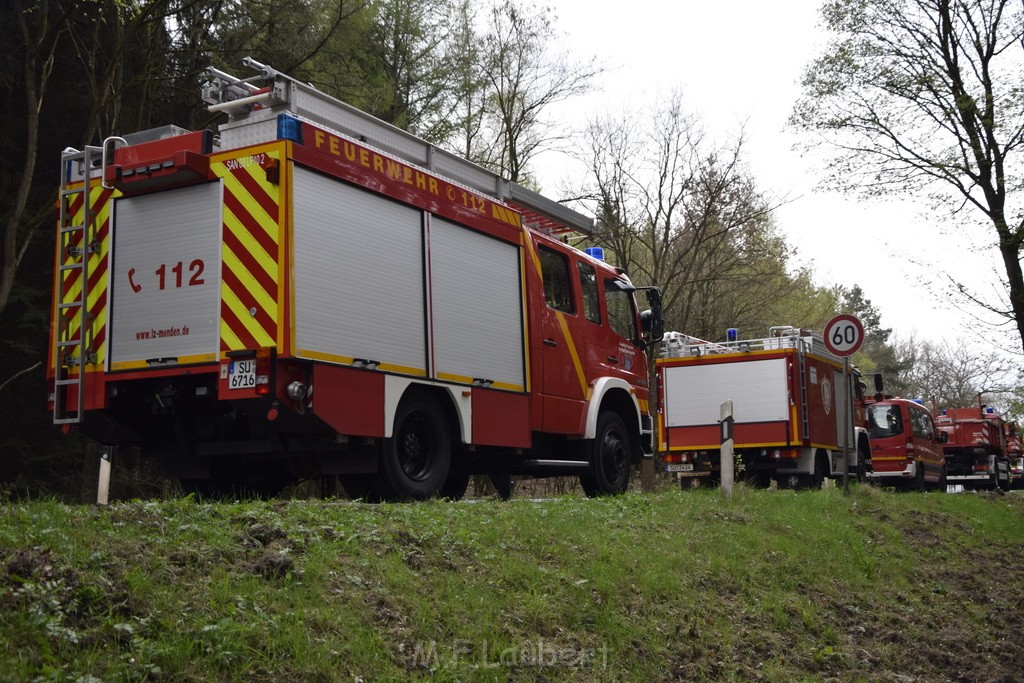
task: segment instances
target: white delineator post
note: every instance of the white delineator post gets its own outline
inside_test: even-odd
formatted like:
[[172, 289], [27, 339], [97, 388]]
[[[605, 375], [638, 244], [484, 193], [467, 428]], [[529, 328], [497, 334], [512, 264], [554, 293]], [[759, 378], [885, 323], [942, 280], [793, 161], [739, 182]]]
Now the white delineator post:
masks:
[[721, 436], [720, 463], [721, 487], [726, 497], [731, 497], [733, 492], [734, 475], [733, 430], [734, 423], [733, 414], [733, 403], [730, 399], [721, 404], [720, 414]]
[[98, 483], [97, 500], [97, 505], [104, 506], [108, 505], [110, 475], [111, 471], [111, 463], [113, 448], [112, 446], [107, 446], [102, 450], [100, 462]]

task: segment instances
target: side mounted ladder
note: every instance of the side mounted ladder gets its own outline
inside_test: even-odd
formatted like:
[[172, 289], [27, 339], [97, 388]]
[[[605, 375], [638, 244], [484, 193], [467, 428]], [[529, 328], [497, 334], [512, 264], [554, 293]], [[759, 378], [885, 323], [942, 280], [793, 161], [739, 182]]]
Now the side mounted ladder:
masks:
[[801, 412], [801, 423], [802, 439], [810, 439], [810, 425], [808, 405], [807, 368], [805, 352], [798, 342], [796, 354], [798, 359], [798, 371], [800, 379], [800, 396], [801, 406], [805, 407]]
[[[55, 377], [53, 419], [54, 424], [78, 423], [82, 421], [84, 402], [85, 366], [96, 361], [92, 350], [92, 328], [88, 306], [88, 261], [91, 254], [97, 251], [95, 217], [90, 201], [91, 179], [102, 157], [102, 147], [86, 146], [82, 152], [69, 147], [62, 153], [59, 195], [59, 229], [60, 261], [57, 266], [56, 301], [57, 310], [53, 349]], [[76, 286], [80, 289], [72, 300], [67, 296]], [[72, 186], [80, 177], [82, 184]]]

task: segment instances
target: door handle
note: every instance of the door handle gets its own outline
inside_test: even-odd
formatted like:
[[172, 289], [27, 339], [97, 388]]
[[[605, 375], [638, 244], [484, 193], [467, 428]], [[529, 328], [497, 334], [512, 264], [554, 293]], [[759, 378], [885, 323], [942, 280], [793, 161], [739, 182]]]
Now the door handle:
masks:
[[613, 356], [609, 356], [607, 359], [609, 363], [616, 364], [618, 364], [619, 360], [618, 358]]
[[553, 339], [548, 338], [543, 340], [544, 345], [551, 347], [557, 347], [557, 342]]

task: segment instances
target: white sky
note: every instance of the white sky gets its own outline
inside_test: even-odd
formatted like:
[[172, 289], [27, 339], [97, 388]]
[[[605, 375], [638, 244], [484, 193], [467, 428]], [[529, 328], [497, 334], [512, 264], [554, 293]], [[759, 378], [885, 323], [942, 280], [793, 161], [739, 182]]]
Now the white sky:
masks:
[[[818, 24], [820, 0], [631, 0], [549, 0], [557, 17], [556, 28], [569, 34], [565, 47], [579, 60], [594, 58], [608, 70], [597, 82], [602, 91], [554, 109], [555, 118], [564, 125], [582, 127], [589, 112], [649, 106], [674, 89], [681, 89], [687, 109], [699, 115], [710, 133], [725, 136], [746, 125], [748, 164], [761, 189], [792, 201], [777, 211], [776, 222], [798, 254], [798, 264], [813, 264], [818, 285], [859, 285], [882, 316], [882, 324], [903, 338], [914, 332], [921, 339], [940, 341], [962, 333], [971, 320], [935, 294], [946, 269], [963, 280], [980, 273], [991, 286], [998, 263], [991, 255], [971, 254], [948, 226], [941, 231], [914, 200], [870, 205], [856, 198], [812, 191], [819, 180], [812, 165], [792, 149], [797, 137], [783, 128], [800, 93], [799, 80], [804, 68], [826, 43]], [[573, 168], [560, 154], [548, 153], [535, 160], [534, 167], [546, 193], [553, 197]], [[935, 265], [926, 269], [907, 262], [907, 255]], [[801, 325], [803, 320], [777, 323]], [[759, 331], [741, 331], [751, 337]]]

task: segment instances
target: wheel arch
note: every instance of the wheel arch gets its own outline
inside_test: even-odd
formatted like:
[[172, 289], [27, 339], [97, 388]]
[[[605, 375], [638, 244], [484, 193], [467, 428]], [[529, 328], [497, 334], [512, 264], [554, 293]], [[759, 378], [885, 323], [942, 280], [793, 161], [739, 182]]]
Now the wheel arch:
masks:
[[443, 414], [453, 441], [463, 444], [468, 443], [472, 435], [472, 407], [471, 398], [462, 395], [461, 387], [444, 384], [430, 383], [402, 377], [388, 376], [385, 381], [384, 422], [384, 438], [393, 438], [395, 416], [402, 402], [419, 397], [424, 398], [436, 404]]
[[583, 438], [588, 439], [595, 439], [599, 415], [605, 411], [613, 411], [621, 417], [630, 435], [631, 461], [635, 464], [642, 460], [641, 428], [642, 423], [639, 403], [631, 386], [624, 380], [612, 377], [603, 377], [595, 382], [593, 393], [588, 407]]

